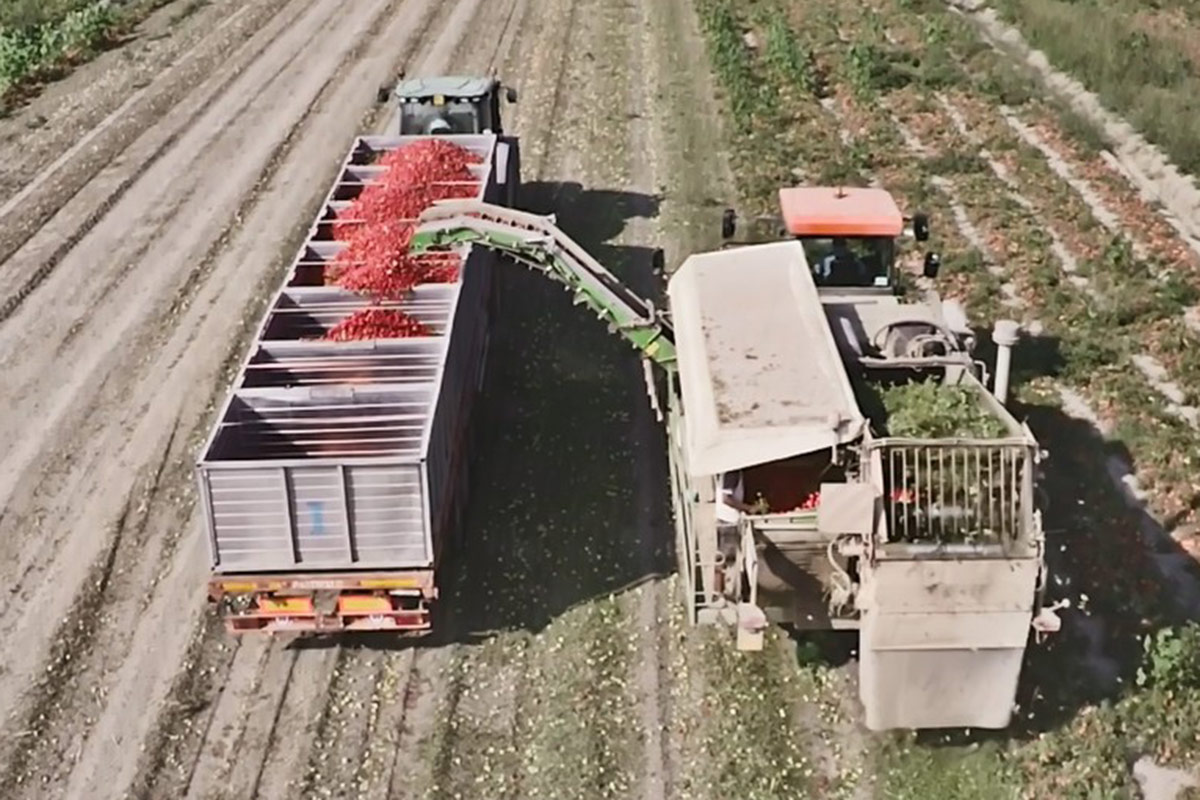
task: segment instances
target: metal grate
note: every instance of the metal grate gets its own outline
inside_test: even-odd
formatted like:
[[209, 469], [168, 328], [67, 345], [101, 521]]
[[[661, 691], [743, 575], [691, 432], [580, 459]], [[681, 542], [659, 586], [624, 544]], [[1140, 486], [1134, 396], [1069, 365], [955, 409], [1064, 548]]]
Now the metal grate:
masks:
[[886, 522], [885, 540], [924, 543], [1011, 544], [1026, 540], [1032, 531], [1034, 450], [1027, 442], [929, 442], [889, 439], [870, 445], [879, 453]]

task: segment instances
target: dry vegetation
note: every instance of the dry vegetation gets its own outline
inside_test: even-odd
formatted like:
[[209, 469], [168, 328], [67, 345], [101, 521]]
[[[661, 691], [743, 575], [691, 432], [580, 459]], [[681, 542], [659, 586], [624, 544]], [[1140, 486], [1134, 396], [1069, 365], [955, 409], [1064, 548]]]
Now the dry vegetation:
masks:
[[[871, 0], [850, 4], [823, 0], [699, 0], [734, 131], [734, 160], [747, 204], [769, 207], [772, 188], [781, 182], [878, 179], [909, 207], [933, 210], [937, 243], [946, 256], [942, 292], [963, 299], [981, 329], [1000, 316], [1017, 316], [1043, 333], [1018, 349], [1019, 413], [1051, 453], [1047, 478], [1051, 567], [1059, 577], [1051, 595], [1070, 597], [1081, 610], [1069, 614], [1067, 633], [1030, 653], [1018, 722], [1002, 737], [884, 737], [874, 743], [878, 792], [887, 797], [1119, 797], [1135, 790], [1128, 764], [1142, 754], [1190, 770], [1200, 756], [1200, 683], [1189, 667], [1197, 652], [1197, 628], [1182, 623], [1189, 610], [1159, 567], [1184, 558], [1172, 538], [1153, 534], [1158, 525], [1181, 536], [1196, 507], [1199, 433], [1177, 406], [1200, 393], [1195, 342], [1183, 314], [1196, 301], [1200, 277], [1194, 259], [1162, 225], [1131, 222], [1155, 217], [1131, 188], [1096, 167], [1094, 134], [1039, 96], [1039, 89], [979, 41], [970, 25], [934, 0]], [[1082, 4], [1031, 1], [1008, 6], [1069, 9], [1075, 28], [1046, 35], [1061, 47], [1107, 53], [1111, 92], [1159, 81], [1175, 48], [1133, 69], [1117, 68], [1114, 60], [1132, 57], [1104, 38], [1122, 25], [1081, 26]], [[1180, 55], [1171, 71], [1175, 80], [1142, 107], [1179, 111], [1135, 118], [1135, 124], [1178, 126], [1157, 131], [1161, 139], [1189, 145], [1191, 95]], [[1042, 133], [1111, 206], [1123, 212], [1115, 229], [1008, 121], [1006, 114]], [[1126, 500], [1111, 475], [1129, 465], [1149, 493], [1146, 507]], [[1163, 396], [1137, 365], [1153, 357], [1177, 383], [1181, 397]], [[1094, 410], [1103, 435], [1068, 402], [1078, 398]], [[1190, 167], [1187, 151], [1174, 151]]]
[[1193, 173], [1200, 172], [1200, 145], [1194, 133], [1200, 125], [1200, 6], [1187, 0], [1146, 3], [1133, 0], [1001, 0], [996, 5], [1006, 19], [1017, 26], [1033, 45], [1047, 54], [1053, 65], [1074, 75], [1153, 142], [1163, 148], [1181, 168]]

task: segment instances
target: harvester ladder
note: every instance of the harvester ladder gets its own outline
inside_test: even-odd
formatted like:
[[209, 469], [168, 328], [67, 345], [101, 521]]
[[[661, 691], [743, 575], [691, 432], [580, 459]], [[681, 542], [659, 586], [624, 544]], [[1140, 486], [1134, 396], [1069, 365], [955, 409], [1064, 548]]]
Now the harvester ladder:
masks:
[[676, 357], [672, 328], [665, 314], [648, 301], [638, 296], [557, 227], [553, 216], [543, 216], [473, 200], [445, 200], [434, 203], [421, 214], [410, 244], [410, 250], [415, 253], [448, 249], [468, 243], [505, 254], [563, 284], [566, 290], [573, 292], [575, 304], [587, 306], [614, 331], [626, 339], [645, 357], [668, 369], [674, 368]]

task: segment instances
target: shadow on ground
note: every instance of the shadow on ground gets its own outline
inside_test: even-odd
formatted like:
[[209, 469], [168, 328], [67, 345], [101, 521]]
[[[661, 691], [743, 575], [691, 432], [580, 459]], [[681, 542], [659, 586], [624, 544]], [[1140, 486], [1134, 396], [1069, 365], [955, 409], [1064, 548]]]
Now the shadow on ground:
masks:
[[[645, 437], [661, 437], [661, 430], [635, 433], [636, 403], [647, 403], [639, 360], [630, 347], [583, 308], [574, 306], [562, 287], [520, 266], [503, 261], [496, 282], [500, 312], [493, 326], [485, 383], [475, 419], [476, 437], [463, 546], [446, 561], [432, 643], [480, 640], [503, 630], [539, 631], [572, 606], [649, 580], [673, 569], [673, 530], [666, 508], [665, 446], [646, 447]], [[575, 183], [532, 183], [522, 186], [522, 206], [536, 213], [556, 213], [558, 226], [641, 296], [658, 300], [662, 281], [652, 273], [653, 248], [611, 244], [632, 218], [654, 218], [658, 215], [659, 198], [635, 193], [586, 189]], [[634, 461], [646, 449], [664, 455], [663, 464], [647, 472]], [[650, 475], [663, 486], [648, 495], [637, 490], [635, 475]]]
[[[916, 742], [936, 746], [958, 746], [987, 741], [1024, 741], [1069, 723], [1085, 706], [1117, 698], [1137, 687], [1146, 636], [1189, 619], [1189, 612], [1179, 604], [1179, 587], [1163, 579], [1158, 567], [1186, 556], [1168, 534], [1171, 522], [1159, 523], [1146, 510], [1128, 507], [1112, 480], [1137, 469], [1132, 455], [1122, 442], [1103, 438], [1089, 422], [1067, 414], [1057, 402], [1010, 402], [1010, 408], [1017, 419], [1026, 422], [1049, 457], [1043, 461], [1040, 500], [1047, 546], [1046, 560], [1051, 580], [1046, 592], [1046, 603], [1069, 598], [1073, 607], [1060, 611], [1064, 629], [1039, 644], [1031, 634], [1018, 691], [1018, 709], [1007, 731], [945, 730], [920, 732]], [[1067, 362], [1057, 341], [1049, 336], [1024, 339], [1014, 354], [1010, 398], [1026, 383], [1042, 377], [1060, 378]], [[857, 657], [857, 633], [794, 634], [798, 660], [844, 667]], [[989, 330], [977, 330], [977, 356], [991, 368], [996, 362]]]
[[[575, 307], [561, 285], [508, 260], [497, 263], [498, 317], [493, 323], [483, 389], [475, 408], [470, 482], [461, 545], [452, 546], [443, 563], [432, 635], [407, 639], [390, 634], [299, 640], [292, 646], [306, 648], [336, 646], [400, 649], [479, 641], [508, 630], [539, 631], [573, 606], [669, 574], [674, 568], [674, 530], [669, 513], [665, 439], [659, 426], [637, 426], [637, 402], [648, 406], [640, 361], [630, 347], [583, 307]], [[522, 186], [522, 208], [536, 213], [556, 215], [558, 226], [641, 296], [658, 301], [664, 284], [652, 271], [653, 248], [612, 244], [631, 218], [656, 218], [660, 199], [639, 193], [586, 189], [576, 183], [527, 183]]]

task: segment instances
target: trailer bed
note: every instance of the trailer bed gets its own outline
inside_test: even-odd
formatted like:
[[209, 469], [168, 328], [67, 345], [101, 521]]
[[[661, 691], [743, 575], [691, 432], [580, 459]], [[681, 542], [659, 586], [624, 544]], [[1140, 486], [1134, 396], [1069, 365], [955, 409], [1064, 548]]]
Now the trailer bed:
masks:
[[[344, 161], [336, 182], [269, 306], [196, 466], [213, 562], [210, 593], [216, 600], [247, 593], [256, 599], [231, 617], [234, 630], [428, 627], [428, 614], [406, 602], [372, 603], [359, 594], [360, 618], [340, 599], [336, 610], [324, 615], [312, 603], [268, 598], [270, 591], [375, 587], [395, 596], [436, 597], [435, 572], [444, 543], [456, 525], [466, 478], [466, 450], [473, 397], [479, 388], [488, 337], [492, 253], [468, 248], [448, 257], [462, 264], [456, 282], [421, 285], [401, 300], [380, 302], [327, 284], [329, 268], [348, 244], [335, 238], [333, 219], [384, 170], [374, 164], [382, 154], [424, 137], [359, 137]], [[335, 343], [322, 337], [354, 312], [371, 307], [397, 308], [426, 325], [429, 336]], [[472, 169], [477, 199], [491, 199], [512, 176], [497, 174], [497, 136], [485, 135], [441, 137], [473, 151], [484, 160]]]

